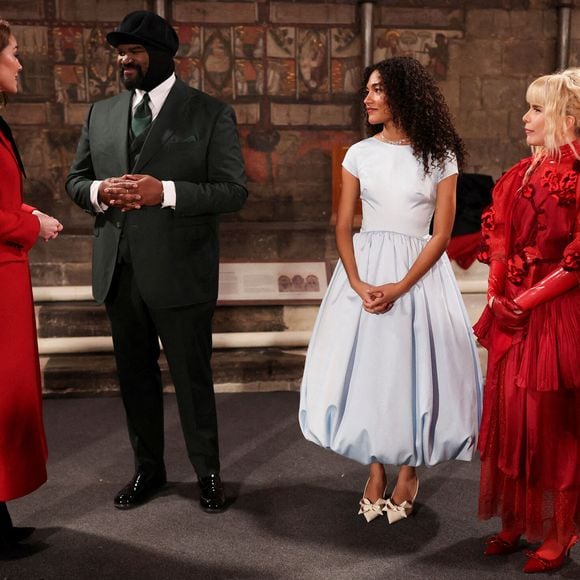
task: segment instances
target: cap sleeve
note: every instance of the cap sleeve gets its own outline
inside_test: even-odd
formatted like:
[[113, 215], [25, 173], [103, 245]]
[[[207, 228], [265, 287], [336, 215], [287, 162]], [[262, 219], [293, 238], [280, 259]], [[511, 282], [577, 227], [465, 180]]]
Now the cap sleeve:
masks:
[[450, 154], [450, 155], [446, 160], [443, 166], [438, 166], [436, 172], [436, 182], [438, 183], [450, 176], [458, 173], [458, 167], [456, 158], [454, 154]]
[[357, 158], [356, 152], [356, 148], [354, 146], [349, 148], [343, 160], [342, 165], [348, 172], [358, 179], [359, 177]]

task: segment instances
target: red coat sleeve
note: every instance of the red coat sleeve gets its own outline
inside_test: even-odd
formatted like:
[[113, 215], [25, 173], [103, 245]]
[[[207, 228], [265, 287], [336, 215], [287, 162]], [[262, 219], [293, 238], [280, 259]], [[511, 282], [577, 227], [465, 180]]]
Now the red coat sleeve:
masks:
[[37, 240], [38, 234], [40, 230], [40, 223], [37, 217], [27, 210], [8, 210], [0, 209], [0, 243], [17, 245], [28, 251], [34, 244]]

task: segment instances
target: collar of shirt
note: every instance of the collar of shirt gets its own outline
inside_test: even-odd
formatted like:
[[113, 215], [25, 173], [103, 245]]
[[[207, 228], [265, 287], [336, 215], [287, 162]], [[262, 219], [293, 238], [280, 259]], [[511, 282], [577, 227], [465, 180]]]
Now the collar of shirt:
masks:
[[[171, 89], [176, 81], [176, 77], [174, 73], [172, 75], [149, 92], [150, 102], [150, 107], [152, 115], [152, 120], [155, 120], [161, 109]], [[145, 91], [136, 88], [132, 100], [132, 112], [139, 105], [143, 98]]]

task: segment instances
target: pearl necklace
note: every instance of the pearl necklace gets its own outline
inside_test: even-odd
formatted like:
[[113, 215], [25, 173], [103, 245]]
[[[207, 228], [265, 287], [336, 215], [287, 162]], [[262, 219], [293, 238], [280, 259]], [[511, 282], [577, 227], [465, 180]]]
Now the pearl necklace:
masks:
[[404, 138], [397, 140], [390, 140], [386, 138], [383, 132], [384, 131], [382, 131], [377, 134], [379, 135], [380, 139], [389, 144], [396, 145], [406, 145], [410, 144], [410, 139], [406, 138]]

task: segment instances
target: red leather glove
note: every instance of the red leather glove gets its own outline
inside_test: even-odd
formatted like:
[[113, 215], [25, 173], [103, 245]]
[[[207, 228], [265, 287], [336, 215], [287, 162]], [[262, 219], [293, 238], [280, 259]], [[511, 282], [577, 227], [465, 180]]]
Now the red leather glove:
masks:
[[528, 311], [539, 305], [544, 303], [576, 287], [580, 282], [576, 272], [565, 270], [561, 267], [551, 273], [536, 284], [516, 297], [514, 301], [518, 308], [524, 311]]
[[497, 260], [492, 260], [489, 267], [488, 281], [487, 302], [489, 304], [492, 297], [501, 296], [504, 294], [504, 290], [506, 273], [507, 268], [505, 263]]
[[491, 303], [490, 307], [493, 315], [501, 326], [510, 330], [517, 330], [523, 328], [526, 324], [529, 318], [529, 312], [524, 311], [513, 301], [503, 296], [495, 296], [491, 299]]

